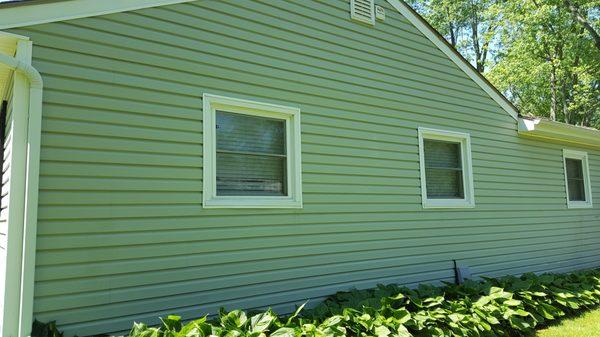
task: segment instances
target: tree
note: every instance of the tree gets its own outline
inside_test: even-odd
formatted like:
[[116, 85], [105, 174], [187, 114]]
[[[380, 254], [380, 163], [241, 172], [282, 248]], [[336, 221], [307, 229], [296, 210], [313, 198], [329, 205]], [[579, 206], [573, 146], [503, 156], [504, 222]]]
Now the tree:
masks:
[[522, 114], [544, 116], [554, 120], [586, 126], [600, 126], [600, 39], [598, 33], [600, 29], [600, 0], [525, 0], [513, 1], [491, 0], [413, 0], [416, 9], [437, 29], [481, 72], [518, 107]]
[[506, 2], [502, 9], [505, 20], [502, 35], [502, 40], [505, 47], [500, 54], [498, 64], [487, 74], [495, 85], [509, 96], [522, 112], [574, 124], [589, 126], [597, 119], [593, 116], [600, 114], [598, 107], [599, 95], [598, 88], [593, 79], [598, 79], [600, 74], [600, 49], [596, 48], [593, 39], [579, 22], [573, 19], [572, 14], [564, 5], [562, 0], [524, 0], [519, 2]]
[[488, 65], [490, 56], [501, 18], [496, 8], [500, 0], [411, 0], [410, 3], [447, 39], [450, 44], [461, 52], [476, 68], [479, 72], [483, 73]]
[[409, 2], [419, 13], [425, 17], [428, 22], [438, 30], [448, 41], [453, 47], [457, 48], [459, 37], [466, 25], [463, 10], [463, 1], [441, 0], [409, 0]]
[[[594, 40], [596, 48], [600, 49], [600, 34], [598, 29], [594, 27], [594, 25], [589, 18], [588, 14], [594, 9], [598, 10], [600, 7], [600, 1], [585, 1], [567, 0], [563, 0], [562, 5], [567, 9], [568, 9], [572, 16], [575, 21], [582, 25], [583, 28], [591, 35]], [[598, 17], [596, 16], [596, 22]]]

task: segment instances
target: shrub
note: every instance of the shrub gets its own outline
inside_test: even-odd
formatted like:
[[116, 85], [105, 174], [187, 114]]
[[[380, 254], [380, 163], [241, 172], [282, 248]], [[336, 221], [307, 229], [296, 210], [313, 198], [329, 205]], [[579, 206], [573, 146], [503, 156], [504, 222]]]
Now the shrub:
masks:
[[480, 281], [468, 281], [461, 285], [447, 284], [441, 287], [422, 285], [415, 289], [391, 285], [381, 285], [374, 289], [339, 292], [312, 309], [303, 311], [303, 304], [292, 316], [280, 317], [269, 310], [248, 317], [245, 312], [238, 310], [229, 312], [221, 311], [216, 319], [209, 320], [205, 317], [183, 324], [179, 316], [169, 316], [163, 319], [160, 327], [149, 327], [142, 323], [135, 323], [128, 336], [133, 337], [207, 337], [211, 336], [226, 337], [327, 337], [350, 336], [403, 337], [452, 337], [525, 336], [531, 333], [534, 328], [564, 316], [594, 307], [600, 303], [600, 270], [589, 270], [566, 274], [525, 274], [520, 277], [484, 278]]

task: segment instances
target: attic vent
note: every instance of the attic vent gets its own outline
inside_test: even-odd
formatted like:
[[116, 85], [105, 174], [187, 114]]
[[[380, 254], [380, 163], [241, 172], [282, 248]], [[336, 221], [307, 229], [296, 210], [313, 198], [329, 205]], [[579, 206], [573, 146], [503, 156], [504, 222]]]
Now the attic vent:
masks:
[[373, 25], [375, 22], [375, 11], [374, 0], [350, 0], [351, 10], [351, 18], [354, 20]]

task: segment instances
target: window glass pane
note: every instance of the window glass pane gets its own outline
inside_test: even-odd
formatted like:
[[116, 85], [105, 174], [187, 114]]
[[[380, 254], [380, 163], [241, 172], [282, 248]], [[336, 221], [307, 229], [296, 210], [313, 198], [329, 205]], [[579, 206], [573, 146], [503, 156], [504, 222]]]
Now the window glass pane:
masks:
[[217, 172], [216, 178], [217, 186], [217, 195], [240, 196], [285, 196], [287, 193], [285, 187], [285, 176], [286, 158], [269, 156], [222, 153], [217, 153], [217, 162], [216, 160]]
[[287, 165], [285, 145], [286, 137], [284, 120], [245, 115], [220, 111], [216, 112], [216, 179], [217, 195], [236, 196], [283, 196], [287, 195], [286, 185], [287, 177], [286, 169]]
[[568, 188], [569, 192], [568, 196], [570, 201], [586, 201], [585, 196], [584, 184], [583, 180], [577, 180], [569, 179], [568, 182]]
[[460, 144], [458, 143], [430, 140], [424, 140], [425, 150], [425, 161], [426, 167], [440, 167], [461, 169], [461, 163]]
[[570, 201], [586, 201], [585, 192], [585, 185], [583, 177], [583, 164], [581, 160], [568, 158], [564, 160], [567, 172], [567, 176], [568, 196]]
[[583, 169], [582, 162], [581, 160], [568, 158], [566, 160], [567, 176], [570, 180], [572, 178], [576, 178], [583, 179]]
[[285, 121], [280, 119], [275, 119], [218, 111], [216, 113], [216, 132], [217, 150], [223, 150], [245, 152], [279, 154], [285, 154]]
[[459, 143], [430, 140], [424, 140], [424, 144], [426, 183], [427, 197], [433, 199], [449, 199], [456, 198], [463, 199], [464, 195], [461, 164], [461, 151]]
[[428, 168], [426, 172], [427, 197], [433, 199], [442, 199], [457, 198], [461, 199], [464, 198], [462, 176], [462, 171]]

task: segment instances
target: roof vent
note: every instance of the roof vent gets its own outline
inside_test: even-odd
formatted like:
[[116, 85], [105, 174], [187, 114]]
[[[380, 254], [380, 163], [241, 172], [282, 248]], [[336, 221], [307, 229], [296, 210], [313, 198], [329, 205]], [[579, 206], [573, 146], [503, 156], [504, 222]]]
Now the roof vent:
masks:
[[351, 12], [351, 18], [358, 21], [369, 24], [374, 25], [375, 21], [375, 9], [374, 0], [350, 0]]

